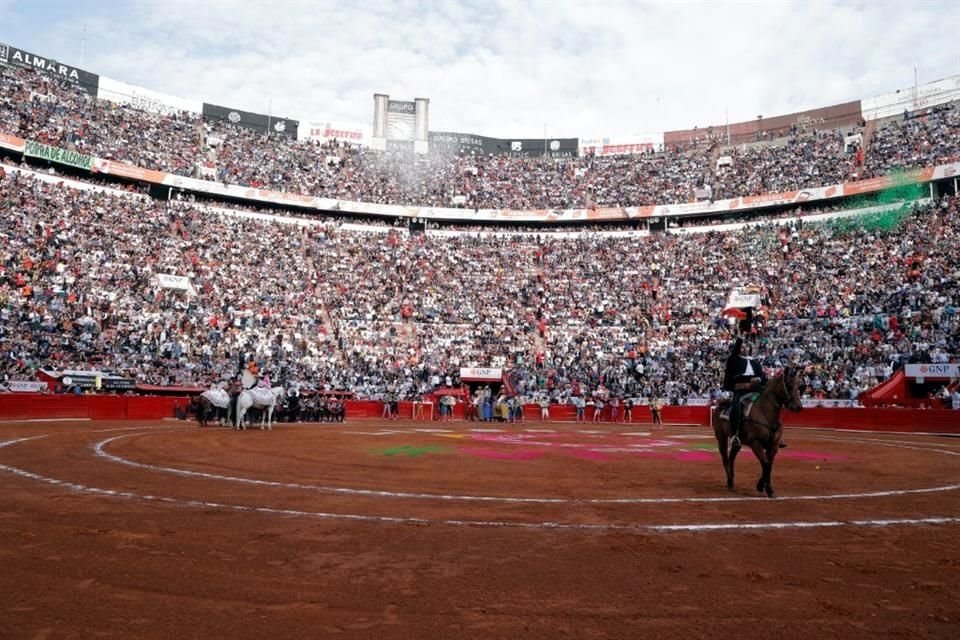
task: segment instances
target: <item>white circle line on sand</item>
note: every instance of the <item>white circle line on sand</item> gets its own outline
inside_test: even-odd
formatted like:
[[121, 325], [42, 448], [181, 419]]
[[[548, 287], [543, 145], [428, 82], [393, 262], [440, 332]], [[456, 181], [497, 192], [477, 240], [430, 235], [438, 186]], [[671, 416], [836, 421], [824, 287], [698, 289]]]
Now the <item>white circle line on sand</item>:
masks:
[[457, 519], [434, 519], [411, 517], [309, 511], [261, 506], [220, 503], [211, 501], [183, 500], [170, 497], [99, 488], [53, 478], [0, 463], [0, 469], [18, 476], [78, 493], [123, 499], [160, 503], [192, 508], [217, 509], [294, 517], [400, 524], [509, 528], [533, 530], [616, 531], [642, 533], [701, 532], [724, 531], [804, 529], [850, 527], [879, 527], [960, 524], [960, 517], [950, 516], [864, 520], [846, 520], [722, 523], [668, 524], [595, 524], [567, 523], [551, 521], [523, 522]]
[[[772, 502], [767, 500], [760, 500], [755, 496], [673, 497], [640, 498], [636, 497], [610, 498], [561, 498], [494, 496], [405, 492], [291, 483], [226, 475], [141, 463], [108, 452], [104, 449], [109, 443], [138, 434], [127, 434], [102, 440], [92, 445], [95, 455], [122, 465], [167, 474], [262, 486], [340, 494], [402, 499], [550, 504], [653, 504], [758, 502]], [[900, 489], [854, 493], [781, 496], [776, 501], [800, 501], [841, 500], [890, 497], [945, 492], [960, 489], [960, 483], [915, 489]], [[920, 449], [927, 451], [953, 454], [955, 453], [932, 448]]]

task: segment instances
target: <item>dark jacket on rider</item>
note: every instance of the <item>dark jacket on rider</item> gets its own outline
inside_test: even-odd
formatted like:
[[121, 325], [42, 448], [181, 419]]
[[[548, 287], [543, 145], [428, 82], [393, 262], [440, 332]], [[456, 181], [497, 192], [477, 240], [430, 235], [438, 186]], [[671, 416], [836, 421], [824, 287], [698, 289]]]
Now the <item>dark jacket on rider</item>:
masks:
[[739, 395], [748, 392], [748, 390], [737, 390], [735, 385], [748, 382], [753, 378], [760, 378], [760, 386], [764, 386], [768, 380], [760, 362], [754, 359], [741, 356], [742, 351], [743, 339], [738, 337], [726, 361], [723, 383], [723, 388]]

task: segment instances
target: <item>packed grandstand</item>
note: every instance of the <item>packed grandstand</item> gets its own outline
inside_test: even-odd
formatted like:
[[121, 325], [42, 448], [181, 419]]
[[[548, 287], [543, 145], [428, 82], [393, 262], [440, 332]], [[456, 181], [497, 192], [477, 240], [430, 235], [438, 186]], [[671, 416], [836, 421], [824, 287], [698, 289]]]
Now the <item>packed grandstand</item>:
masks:
[[767, 367], [803, 364], [809, 396], [851, 401], [910, 362], [953, 363], [960, 355], [960, 212], [955, 179], [960, 161], [960, 89], [892, 113], [844, 109], [836, 119], [788, 118], [735, 135], [720, 128], [670, 137], [657, 145], [608, 154], [591, 148], [572, 156], [376, 150], [344, 139], [299, 140], [287, 131], [259, 131], [193, 111], [98, 97], [96, 89], [40, 65], [0, 65], [0, 301], [3, 381], [32, 380], [43, 371], [95, 371], [145, 385], [203, 387], [232, 378], [251, 359], [286, 387], [349, 392], [360, 398], [410, 398], [457, 384], [462, 367], [495, 367], [507, 371], [511, 392], [529, 401], [568, 402], [576, 394], [679, 401], [716, 397], [732, 333], [721, 312], [731, 285], [759, 285], [766, 314], [756, 339]]

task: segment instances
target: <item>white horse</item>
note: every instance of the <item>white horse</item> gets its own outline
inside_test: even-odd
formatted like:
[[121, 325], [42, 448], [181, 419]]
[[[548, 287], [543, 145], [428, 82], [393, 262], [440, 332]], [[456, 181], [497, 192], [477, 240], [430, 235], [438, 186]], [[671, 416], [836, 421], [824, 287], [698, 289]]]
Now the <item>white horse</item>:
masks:
[[[210, 387], [212, 388], [201, 393], [201, 397], [205, 398], [212, 406], [223, 411], [226, 416], [226, 421], [230, 423], [230, 399], [229, 395], [224, 389], [217, 387]], [[218, 414], [218, 422], [220, 422], [220, 417]]]
[[236, 405], [235, 430], [245, 429], [243, 421], [247, 410], [252, 407], [262, 409], [261, 422], [261, 429], [272, 430], [272, 415], [277, 403], [284, 395], [284, 387], [275, 387], [271, 389], [257, 388], [245, 390], [239, 394]]

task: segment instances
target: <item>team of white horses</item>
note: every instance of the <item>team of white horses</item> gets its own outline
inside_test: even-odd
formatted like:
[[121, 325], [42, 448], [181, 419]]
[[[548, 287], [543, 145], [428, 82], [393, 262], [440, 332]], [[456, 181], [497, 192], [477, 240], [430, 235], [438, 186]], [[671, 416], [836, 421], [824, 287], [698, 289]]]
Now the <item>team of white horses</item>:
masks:
[[[286, 396], [284, 388], [278, 387], [269, 388], [255, 387], [241, 391], [237, 399], [233, 423], [233, 430], [242, 430], [246, 428], [244, 420], [249, 409], [254, 408], [261, 410], [260, 429], [272, 430], [272, 419], [273, 413], [279, 401]], [[228, 423], [230, 419], [230, 396], [223, 388], [213, 388], [204, 392], [200, 395], [207, 399], [212, 406], [225, 411]]]

